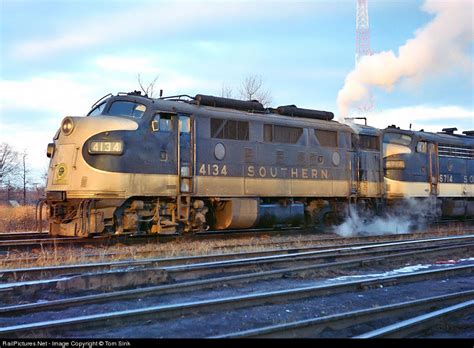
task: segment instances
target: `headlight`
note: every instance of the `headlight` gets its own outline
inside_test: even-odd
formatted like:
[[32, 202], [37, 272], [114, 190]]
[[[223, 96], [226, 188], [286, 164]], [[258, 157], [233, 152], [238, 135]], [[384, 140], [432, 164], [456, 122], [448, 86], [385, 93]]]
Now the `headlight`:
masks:
[[53, 143], [49, 143], [47, 147], [47, 156], [48, 158], [52, 158], [54, 154], [55, 148], [55, 144]]
[[89, 144], [89, 148], [88, 150], [90, 154], [108, 154], [119, 155], [123, 154], [124, 146], [122, 141], [91, 141]]
[[66, 135], [70, 135], [72, 132], [75, 126], [73, 121], [71, 117], [66, 117], [62, 122], [61, 128], [62, 132]]

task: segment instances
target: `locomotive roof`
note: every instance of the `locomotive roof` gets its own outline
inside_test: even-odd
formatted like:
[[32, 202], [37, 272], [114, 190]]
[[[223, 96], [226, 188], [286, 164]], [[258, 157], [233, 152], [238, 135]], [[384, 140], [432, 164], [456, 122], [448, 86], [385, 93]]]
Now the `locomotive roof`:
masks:
[[[250, 111], [232, 108], [203, 105], [198, 104], [195, 97], [187, 95], [182, 95], [160, 98], [151, 98], [142, 95], [138, 92], [131, 93], [120, 93], [115, 96], [108, 95], [108, 100], [116, 99], [140, 101], [149, 106], [154, 111], [191, 113], [197, 116], [215, 117], [258, 122], [265, 121], [270, 121], [274, 124], [278, 124], [299, 127], [317, 127], [322, 129], [337, 130], [343, 130], [353, 133], [371, 135], [378, 135], [382, 132], [397, 132], [409, 135], [412, 135], [421, 140], [426, 140], [440, 143], [461, 144], [474, 147], [474, 136], [448, 133], [435, 133], [431, 132], [406, 130], [393, 126], [388, 127], [383, 130], [374, 127], [352, 123], [347, 124], [332, 120], [326, 120], [314, 118], [298, 117], [284, 115], [274, 112], [277, 109], [267, 108], [262, 111]], [[100, 100], [104, 100], [107, 96]]]
[[[317, 127], [323, 129], [344, 130], [350, 132], [356, 132], [353, 128], [343, 123], [332, 120], [325, 120], [310, 118], [287, 116], [272, 112], [268, 109], [260, 112], [252, 112], [228, 108], [199, 105], [192, 100], [193, 97], [188, 96], [181, 96], [161, 98], [150, 98], [136, 94], [118, 94], [120, 95], [110, 97], [109, 100], [131, 100], [143, 103], [150, 107], [155, 112], [160, 111], [167, 112], [180, 113], [178, 112], [193, 114], [197, 116], [215, 117], [257, 122], [266, 121], [270, 121], [274, 124], [278, 124], [299, 127]], [[377, 129], [370, 127], [365, 127], [362, 132], [376, 133]], [[182, 98], [187, 97], [188, 100]]]
[[[207, 116], [252, 121], [270, 121], [274, 124], [279, 124], [288, 126], [303, 127], [316, 127], [321, 129], [336, 130], [341, 130], [353, 133], [369, 135], [378, 135], [382, 132], [378, 129], [373, 127], [356, 124], [347, 124], [332, 120], [324, 120], [311, 118], [287, 116], [272, 112], [268, 109], [264, 112], [251, 112], [226, 108], [199, 105], [183, 103], [179, 106], [186, 104], [192, 107], [186, 110], [191, 113], [191, 112], [198, 116], [205, 114]], [[158, 99], [157, 105], [165, 105], [165, 103], [170, 101]], [[176, 111], [187, 112], [182, 110], [176, 110]], [[176, 101], [172, 101], [172, 103], [176, 103]]]
[[421, 140], [425, 140], [440, 143], [456, 144], [461, 145], [465, 145], [474, 147], [474, 137], [472, 136], [460, 134], [440, 133], [427, 132], [422, 130], [418, 131], [406, 130], [394, 127], [388, 127], [384, 129], [384, 132], [396, 132], [415, 136]]

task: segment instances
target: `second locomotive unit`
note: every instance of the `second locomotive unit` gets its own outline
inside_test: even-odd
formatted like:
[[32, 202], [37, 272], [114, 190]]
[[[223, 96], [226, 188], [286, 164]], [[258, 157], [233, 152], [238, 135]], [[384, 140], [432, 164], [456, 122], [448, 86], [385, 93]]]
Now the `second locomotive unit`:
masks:
[[87, 117], [66, 117], [48, 149], [50, 160], [45, 203], [49, 208], [48, 218], [50, 235], [85, 236], [98, 233], [146, 233], [163, 234], [181, 232], [287, 226], [318, 226], [339, 221], [344, 217], [353, 202], [376, 211], [383, 210], [388, 201], [408, 197], [437, 197], [445, 215], [472, 215], [474, 211], [473, 200], [474, 137], [449, 134], [437, 135], [430, 133], [405, 131], [394, 128], [383, 130], [359, 125], [355, 128], [332, 120], [334, 115], [329, 112], [297, 108], [293, 105], [266, 109], [258, 101], [245, 101], [201, 95], [193, 97], [179, 96], [154, 99], [135, 92], [107, 96], [93, 106]]

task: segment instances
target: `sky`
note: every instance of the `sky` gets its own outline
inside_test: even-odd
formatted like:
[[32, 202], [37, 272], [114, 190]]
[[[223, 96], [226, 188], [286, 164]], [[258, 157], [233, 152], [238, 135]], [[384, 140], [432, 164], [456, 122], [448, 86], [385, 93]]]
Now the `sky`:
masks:
[[[0, 142], [7, 142], [19, 151], [28, 151], [27, 160], [37, 183], [48, 164], [46, 149], [64, 117], [85, 115], [93, 103], [107, 93], [127, 92], [138, 89], [137, 74], [146, 85], [158, 76], [155, 89], [164, 89], [164, 95], [189, 94], [221, 95], [222, 85], [230, 87], [237, 98], [240, 83], [249, 75], [260, 76], [272, 99], [271, 106], [294, 104], [300, 107], [333, 111], [339, 119], [341, 113], [337, 98], [355, 64], [356, 0], [327, 1], [150, 1], [128, 0], [0, 0], [0, 90]], [[367, 116], [369, 125], [383, 128], [391, 124], [416, 130], [439, 131], [445, 127], [457, 127], [460, 131], [474, 129], [473, 61], [474, 55], [474, 6], [472, 1], [435, 1], [435, 6], [441, 7], [456, 2], [467, 15], [468, 27], [450, 42], [461, 42], [455, 58], [462, 58], [463, 64], [457, 64], [456, 59], [440, 59], [438, 67], [421, 78], [402, 77], [389, 87], [371, 86], [373, 109]], [[374, 53], [391, 52], [397, 57], [399, 49], [432, 23], [438, 15], [423, 1], [395, 0], [368, 0], [371, 48]], [[450, 58], [451, 48], [440, 46], [436, 55]], [[348, 116], [361, 116], [361, 112], [354, 106]], [[427, 42], [435, 42], [437, 38], [429, 38]]]

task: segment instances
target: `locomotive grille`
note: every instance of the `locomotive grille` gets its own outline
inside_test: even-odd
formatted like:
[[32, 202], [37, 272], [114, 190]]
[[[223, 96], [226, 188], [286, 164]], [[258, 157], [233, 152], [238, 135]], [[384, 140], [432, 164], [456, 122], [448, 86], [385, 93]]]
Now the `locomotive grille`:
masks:
[[279, 164], [284, 164], [284, 151], [282, 150], [277, 150], [276, 153], [276, 163]]
[[440, 157], [453, 157], [469, 159], [474, 159], [474, 149], [470, 147], [457, 145], [456, 146], [447, 144], [439, 144], [438, 151]]
[[88, 177], [86, 176], [82, 176], [81, 178], [81, 182], [80, 186], [81, 188], [85, 188], [87, 185]]
[[246, 147], [244, 151], [244, 159], [246, 163], [252, 163], [254, 160], [254, 153], [252, 148], [248, 148]]

